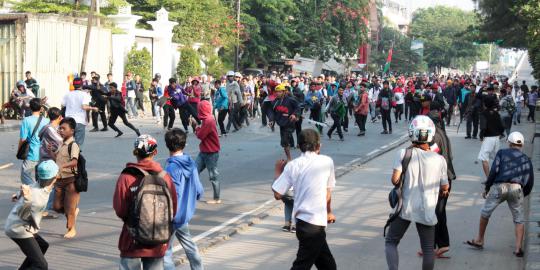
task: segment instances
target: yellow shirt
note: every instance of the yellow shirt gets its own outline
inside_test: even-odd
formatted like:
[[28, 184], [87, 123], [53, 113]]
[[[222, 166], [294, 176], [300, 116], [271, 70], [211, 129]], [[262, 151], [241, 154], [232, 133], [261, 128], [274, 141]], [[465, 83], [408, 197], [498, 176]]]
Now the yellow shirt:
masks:
[[[74, 138], [72, 137], [63, 142], [63, 144], [59, 147], [56, 158], [56, 162], [59, 168], [61, 168], [65, 164], [69, 162], [73, 159], [78, 159], [80, 151], [78, 144], [74, 142]], [[60, 178], [66, 178], [73, 177], [78, 167], [72, 168], [64, 168], [59, 171]], [[71, 157], [68, 149], [70, 143], [72, 142]]]

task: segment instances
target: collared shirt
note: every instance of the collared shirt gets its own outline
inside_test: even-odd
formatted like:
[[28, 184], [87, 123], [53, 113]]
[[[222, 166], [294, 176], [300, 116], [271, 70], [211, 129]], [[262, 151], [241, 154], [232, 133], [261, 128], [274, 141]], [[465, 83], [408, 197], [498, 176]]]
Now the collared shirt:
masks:
[[65, 106], [66, 110], [65, 111], [65, 117], [71, 117], [75, 119], [76, 123], [80, 124], [87, 125], [87, 116], [86, 111], [82, 108], [84, 104], [85, 105], [89, 105], [91, 101], [91, 97], [88, 93], [81, 90], [74, 90], [76, 91], [71, 91], [67, 93], [64, 97], [62, 101], [62, 106]]
[[334, 165], [333, 161], [330, 157], [312, 152], [305, 152], [299, 157], [289, 162], [285, 167], [283, 172], [272, 186], [272, 189], [278, 193], [284, 195], [293, 186], [295, 193], [293, 212], [292, 216], [305, 222], [319, 226], [327, 226], [327, 189], [335, 187], [336, 180], [335, 179]]
[[[60, 169], [61, 168], [65, 164], [69, 162], [73, 159], [78, 159], [80, 151], [79, 146], [74, 142], [74, 138], [72, 137], [63, 142], [58, 151], [56, 158], [56, 163]], [[76, 167], [72, 168], [65, 168], [60, 170], [59, 173], [60, 178], [66, 178], [73, 177], [77, 169]], [[68, 150], [69, 146], [68, 145], [73, 142], [71, 152], [71, 156]]]
[[493, 184], [502, 183], [514, 183], [519, 184], [524, 188], [524, 192], [527, 196], [534, 183], [534, 173], [531, 160], [523, 153], [520, 150], [512, 148], [508, 148], [506, 149], [502, 149], [498, 151], [493, 162], [489, 175], [486, 182], [486, 190], [489, 190]]

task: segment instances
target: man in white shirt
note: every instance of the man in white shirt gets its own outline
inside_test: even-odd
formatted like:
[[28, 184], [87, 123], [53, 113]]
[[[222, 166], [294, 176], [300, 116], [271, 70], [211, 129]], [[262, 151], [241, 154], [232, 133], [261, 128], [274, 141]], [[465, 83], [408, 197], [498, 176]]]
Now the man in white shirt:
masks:
[[77, 124], [74, 136], [77, 144], [81, 147], [83, 146], [85, 135], [85, 129], [88, 122], [87, 115], [86, 111], [92, 111], [97, 112], [100, 110], [96, 107], [89, 106], [91, 100], [91, 96], [86, 92], [81, 90], [83, 82], [81, 78], [75, 78], [73, 81], [74, 90], [69, 92], [64, 96], [62, 101], [62, 105], [65, 109], [65, 117], [70, 117], [74, 118]]
[[328, 156], [320, 155], [320, 140], [319, 133], [312, 129], [305, 129], [300, 134], [298, 143], [302, 152], [301, 156], [291, 161], [287, 164], [285, 160], [277, 160], [275, 170], [276, 180], [272, 186], [275, 199], [279, 201], [292, 186], [295, 192], [292, 218], [296, 220], [296, 235], [299, 241], [299, 249], [291, 270], [310, 269], [314, 263], [317, 269], [336, 270], [336, 264], [326, 241], [326, 234], [325, 229], [328, 223], [335, 223], [335, 217], [331, 210], [331, 191], [335, 186], [335, 177], [333, 160]]

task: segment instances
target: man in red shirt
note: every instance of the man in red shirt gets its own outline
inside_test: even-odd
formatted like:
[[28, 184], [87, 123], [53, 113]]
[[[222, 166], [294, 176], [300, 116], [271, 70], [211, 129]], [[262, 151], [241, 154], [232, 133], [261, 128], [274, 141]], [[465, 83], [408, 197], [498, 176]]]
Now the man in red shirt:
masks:
[[209, 204], [221, 204], [220, 193], [220, 183], [217, 177], [219, 175], [217, 165], [219, 157], [220, 144], [215, 120], [212, 114], [212, 107], [209, 101], [203, 100], [198, 103], [198, 115], [201, 122], [199, 126], [196, 121], [192, 120], [191, 124], [198, 139], [201, 141], [199, 146], [200, 152], [196, 159], [197, 166], [199, 175], [204, 169], [208, 169], [209, 179], [213, 188], [213, 200], [206, 201]]
[[[168, 247], [168, 243], [155, 245], [144, 245], [138, 244], [128, 230], [128, 220], [131, 213], [132, 205], [135, 201], [134, 198], [136, 194], [143, 175], [134, 175], [127, 173], [121, 173], [118, 179], [113, 199], [113, 207], [117, 215], [124, 223], [120, 236], [118, 246], [120, 253], [121, 260], [119, 270], [145, 269], [154, 270], [163, 269], [163, 258]], [[159, 173], [163, 171], [162, 167], [153, 159], [157, 154], [157, 141], [149, 135], [140, 135], [135, 142], [135, 148], [133, 152], [137, 159], [137, 163], [127, 163], [126, 168], [130, 168], [135, 167], [146, 171], [149, 173]], [[173, 218], [176, 214], [177, 206], [177, 199], [176, 190], [168, 173], [164, 178], [166, 182], [171, 196], [173, 209]]]

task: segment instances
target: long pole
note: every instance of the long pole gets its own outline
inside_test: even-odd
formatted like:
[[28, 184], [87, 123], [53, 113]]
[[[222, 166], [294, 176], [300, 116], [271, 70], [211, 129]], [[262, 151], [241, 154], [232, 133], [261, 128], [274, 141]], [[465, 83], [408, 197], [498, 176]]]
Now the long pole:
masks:
[[240, 36], [240, 30], [239, 26], [240, 22], [240, 1], [242, 0], [236, 0], [236, 17], [237, 37], [235, 49], [235, 54], [234, 65], [235, 71], [239, 71], [239, 56]]
[[87, 27], [83, 52], [81, 64], [80, 71], [81, 72], [85, 71], [86, 62], [88, 51], [89, 44], [91, 33], [92, 26], [93, 22], [93, 13], [95, 9], [96, 4], [96, 0], [91, 0], [91, 4], [88, 16]]
[[491, 69], [492, 53], [492, 43], [490, 43], [489, 46], [489, 51], [488, 66], [488, 75], [492, 74], [491, 73]]

